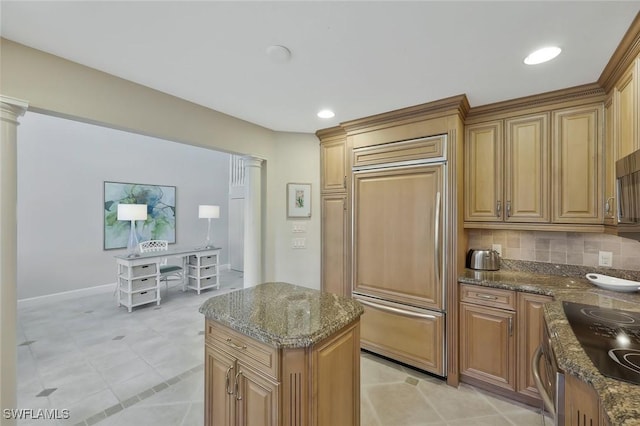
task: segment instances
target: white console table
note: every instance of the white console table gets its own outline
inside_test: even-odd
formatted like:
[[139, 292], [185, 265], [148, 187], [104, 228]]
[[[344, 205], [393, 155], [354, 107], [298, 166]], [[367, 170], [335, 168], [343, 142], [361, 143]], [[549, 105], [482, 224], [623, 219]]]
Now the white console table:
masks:
[[133, 307], [154, 302], [158, 305], [160, 304], [160, 265], [164, 258], [177, 257], [182, 259], [182, 267], [184, 272], [183, 289], [194, 289], [199, 295], [202, 290], [212, 288], [219, 288], [219, 260], [220, 248], [194, 248], [184, 249], [176, 248], [167, 251], [146, 253], [131, 257], [124, 255], [115, 256], [117, 267], [117, 289], [118, 305], [126, 306], [131, 313]]

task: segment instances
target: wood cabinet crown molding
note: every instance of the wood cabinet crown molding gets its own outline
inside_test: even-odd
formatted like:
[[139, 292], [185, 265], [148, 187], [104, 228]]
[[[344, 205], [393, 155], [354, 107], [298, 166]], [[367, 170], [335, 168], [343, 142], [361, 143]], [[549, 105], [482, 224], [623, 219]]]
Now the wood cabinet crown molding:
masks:
[[464, 124], [474, 124], [490, 120], [507, 118], [520, 115], [546, 111], [553, 109], [575, 106], [580, 104], [604, 101], [606, 92], [596, 83], [593, 83], [564, 89], [504, 101], [471, 108]]
[[330, 128], [321, 129], [315, 132], [316, 136], [322, 141], [330, 140], [333, 139], [337, 139], [346, 137], [345, 129], [339, 126], [335, 126]]
[[342, 123], [340, 126], [346, 131], [347, 135], [351, 135], [378, 130], [389, 127], [394, 127], [414, 122], [427, 120], [448, 115], [457, 114], [464, 121], [470, 108], [468, 100], [465, 94], [455, 96], [431, 102], [371, 116]]
[[599, 86], [603, 88], [607, 93], [610, 92], [616, 83], [621, 77], [624, 72], [630, 67], [632, 62], [640, 55], [640, 11], [636, 16], [634, 20], [611, 57], [598, 80]]

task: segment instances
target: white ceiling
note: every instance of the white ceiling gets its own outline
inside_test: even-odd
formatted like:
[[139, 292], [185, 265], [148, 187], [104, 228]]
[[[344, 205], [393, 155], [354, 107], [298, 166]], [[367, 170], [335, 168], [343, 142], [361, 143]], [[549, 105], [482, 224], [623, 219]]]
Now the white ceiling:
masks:
[[[212, 1], [105, 1], [1, 1], [1, 36], [278, 131], [312, 132], [346, 121], [465, 93], [473, 106], [594, 82], [596, 81], [640, 8], [640, 1], [534, 2], [436, 1], [341, 1], [230, 2]], [[564, 52], [552, 62], [533, 67], [523, 65], [523, 58], [533, 49], [550, 44], [560, 45]], [[266, 48], [271, 45], [286, 45], [293, 53], [289, 62], [279, 64], [266, 55]], [[315, 116], [320, 108], [331, 108], [337, 113], [334, 119], [320, 119]]]

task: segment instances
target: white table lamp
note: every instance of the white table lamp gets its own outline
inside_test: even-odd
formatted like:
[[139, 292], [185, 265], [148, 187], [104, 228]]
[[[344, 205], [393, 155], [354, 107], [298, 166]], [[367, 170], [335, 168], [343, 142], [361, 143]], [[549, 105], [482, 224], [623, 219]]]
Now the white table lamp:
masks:
[[137, 256], [138, 246], [139, 242], [136, 230], [136, 220], [147, 220], [147, 204], [117, 204], [117, 219], [131, 221], [130, 233], [127, 246], [128, 252], [128, 256], [131, 257]]
[[213, 248], [210, 241], [211, 221], [212, 218], [220, 218], [220, 210], [219, 206], [215, 205], [199, 205], [199, 218], [204, 218], [208, 219], [208, 226], [206, 242], [205, 248]]

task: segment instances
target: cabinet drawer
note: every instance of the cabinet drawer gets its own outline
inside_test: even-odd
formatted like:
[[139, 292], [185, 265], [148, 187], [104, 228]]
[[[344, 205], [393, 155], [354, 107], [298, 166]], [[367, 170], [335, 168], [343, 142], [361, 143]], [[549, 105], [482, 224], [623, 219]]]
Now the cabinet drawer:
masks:
[[422, 138], [369, 147], [359, 148], [353, 150], [353, 167], [359, 167], [387, 163], [397, 163], [416, 160], [421, 160], [444, 157], [444, 139], [440, 137], [432, 137], [428, 138]]
[[499, 289], [473, 285], [460, 284], [460, 300], [464, 302], [477, 304], [485, 306], [489, 306], [504, 309], [515, 310], [516, 306], [516, 292], [509, 290]]
[[[130, 292], [145, 289], [155, 288], [157, 284], [155, 277], [149, 277], [145, 278], [142, 278], [130, 280], [125, 279], [120, 277], [120, 289], [124, 291]], [[129, 282], [131, 282], [131, 288], [128, 287]]]
[[445, 322], [444, 317], [441, 313], [357, 295], [356, 299], [364, 305], [364, 313], [361, 318], [361, 347], [368, 350], [430, 372], [439, 375], [444, 375], [443, 347]]
[[[200, 288], [204, 288], [212, 286], [217, 285], [217, 283], [216, 276], [209, 276], [211, 277], [200, 278]], [[198, 288], [198, 280], [197, 278], [189, 277], [188, 280], [188, 286], [194, 288]]]
[[153, 275], [157, 273], [157, 263], [152, 263], [150, 264], [140, 265], [129, 268], [129, 273], [128, 277], [131, 278]]
[[155, 289], [131, 294], [131, 305], [129, 305], [128, 300], [128, 294], [121, 291], [120, 294], [121, 303], [127, 306], [133, 306], [141, 304], [149, 303], [157, 300], [158, 296], [158, 291]]
[[188, 275], [193, 276], [197, 276], [198, 272], [198, 268], [200, 271], [200, 277], [202, 277], [215, 276], [217, 272], [217, 265], [203, 267], [199, 268], [196, 266], [189, 265], [188, 268]]
[[[210, 255], [208, 256], [200, 256], [200, 266], [204, 266], [215, 265], [217, 264], [217, 255]], [[198, 264], [197, 260], [197, 256], [193, 255], [191, 255], [188, 259], [188, 264], [191, 265], [196, 265]]]
[[273, 379], [278, 380], [278, 350], [275, 348], [255, 340], [231, 329], [214, 321], [207, 320], [205, 338], [206, 343], [227, 353], [260, 371], [270, 375]]

